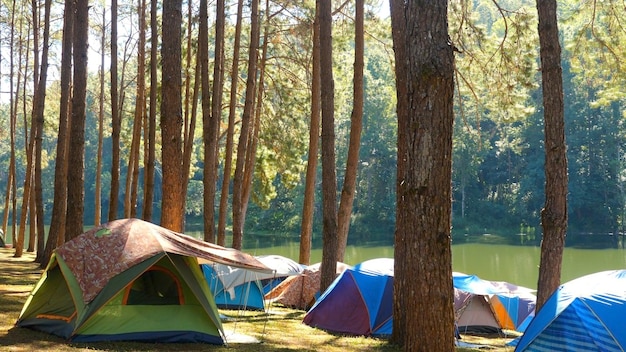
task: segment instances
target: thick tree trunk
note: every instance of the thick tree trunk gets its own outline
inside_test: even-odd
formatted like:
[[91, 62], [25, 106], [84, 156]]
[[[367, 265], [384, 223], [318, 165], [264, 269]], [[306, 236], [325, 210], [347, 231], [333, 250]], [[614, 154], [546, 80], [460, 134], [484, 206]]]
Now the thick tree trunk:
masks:
[[338, 213], [338, 228], [337, 232], [338, 238], [337, 260], [343, 262], [347, 243], [353, 204], [355, 192], [357, 173], [359, 162], [359, 154], [361, 138], [364, 97], [363, 86], [364, 54], [364, 4], [363, 0], [356, 0], [355, 33], [355, 51], [354, 72], [353, 95], [353, 108], [351, 118], [351, 124], [349, 146], [346, 168]]
[[454, 58], [448, 35], [447, 12], [447, 1], [415, 2], [391, 0], [392, 37], [394, 45], [396, 68], [398, 131], [397, 200], [395, 247], [393, 330], [392, 341], [407, 351], [454, 351], [454, 322], [450, 228], [451, 224], [451, 167], [453, 120]]
[[229, 103], [228, 127], [227, 128], [223, 179], [220, 200], [217, 239], [217, 244], [225, 246], [225, 234], [228, 197], [231, 177], [234, 136], [234, 123], [236, 110], [238, 73], [239, 56], [241, 36], [242, 18], [243, 0], [238, 0], [237, 16], [235, 30], [235, 35], [233, 49], [233, 55], [230, 80], [231, 80]]
[[319, 7], [316, 5], [316, 13], [313, 25], [313, 48], [311, 98], [311, 107], [308, 156], [301, 226], [300, 239], [299, 263], [309, 265], [311, 252], [313, 220], [315, 200], [315, 188], [317, 172], [317, 167], [319, 155], [320, 127], [320, 115], [321, 105], [320, 89], [321, 85], [320, 78], [319, 17], [318, 13]]
[[320, 28], [320, 76], [323, 83], [321, 87], [321, 107], [322, 129], [321, 137], [322, 171], [322, 196], [323, 218], [323, 246], [320, 289], [322, 293], [332, 283], [336, 275], [336, 264], [338, 239], [337, 238], [337, 186], [335, 164], [334, 82], [332, 69], [333, 65], [332, 56], [332, 13], [330, 1], [318, 1], [319, 10]]
[[76, 0], [73, 43], [74, 75], [71, 127], [70, 132], [70, 147], [68, 153], [68, 186], [68, 193], [66, 227], [66, 240], [70, 240], [83, 233], [84, 195], [84, 164], [86, 97], [87, 77], [87, 65], [88, 31], [89, 27], [88, 20], [88, 0]]
[[182, 113], [181, 90], [181, 40], [182, 6], [181, 0], [172, 0], [164, 3], [163, 12], [163, 23], [162, 28], [167, 31], [167, 35], [163, 36], [162, 51], [162, 93], [161, 116], [163, 173], [161, 226], [179, 232], [183, 232], [184, 226], [185, 195], [182, 191], [183, 180], [182, 159]]
[[537, 6], [539, 23], [538, 27], [540, 43], [540, 50], [543, 93], [545, 140], [545, 205], [541, 213], [543, 232], [538, 283], [537, 302], [538, 311], [560, 284], [562, 258], [567, 228], [567, 195], [568, 183], [566, 150], [564, 124], [563, 81], [562, 77], [561, 56], [557, 20], [557, 4], [555, 0], [537, 0]]

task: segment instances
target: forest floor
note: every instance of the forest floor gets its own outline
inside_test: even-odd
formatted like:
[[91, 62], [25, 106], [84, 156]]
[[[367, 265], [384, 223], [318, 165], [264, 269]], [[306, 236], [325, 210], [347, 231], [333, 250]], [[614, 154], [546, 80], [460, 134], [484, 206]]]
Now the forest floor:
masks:
[[[223, 323], [228, 346], [211, 346], [210, 351], [311, 351], [380, 351], [384, 352], [401, 351], [398, 347], [392, 345], [382, 339], [334, 335], [302, 324], [303, 311], [271, 306], [267, 312], [220, 311], [227, 318]], [[129, 342], [73, 343], [48, 334], [24, 328], [15, 327], [15, 323], [28, 296], [41, 275], [42, 271], [34, 260], [34, 253], [26, 253], [20, 258], [14, 258], [14, 249], [0, 248], [0, 351], [116, 351], [204, 351], [208, 347], [204, 344], [158, 344]], [[456, 352], [481, 350], [496, 351], [514, 351], [513, 347], [505, 346], [511, 338], [462, 335], [461, 343], [467, 347], [457, 347]]]

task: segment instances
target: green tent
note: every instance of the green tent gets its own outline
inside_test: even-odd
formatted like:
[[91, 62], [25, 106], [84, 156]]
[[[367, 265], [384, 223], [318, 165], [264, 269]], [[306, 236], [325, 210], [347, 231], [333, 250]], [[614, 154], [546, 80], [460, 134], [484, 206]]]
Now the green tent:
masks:
[[214, 245], [177, 233], [138, 219], [123, 219], [104, 224], [85, 233], [57, 248], [44, 272], [26, 302], [16, 325], [43, 331], [77, 342], [110, 341], [187, 342], [225, 343], [223, 330], [214, 300], [198, 264], [198, 258], [259, 271], [269, 270], [253, 257], [242, 252]]

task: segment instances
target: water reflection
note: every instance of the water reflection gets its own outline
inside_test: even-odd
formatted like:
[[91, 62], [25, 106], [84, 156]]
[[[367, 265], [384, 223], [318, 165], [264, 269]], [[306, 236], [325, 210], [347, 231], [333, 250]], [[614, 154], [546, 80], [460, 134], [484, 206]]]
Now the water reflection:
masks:
[[[452, 251], [453, 271], [476, 275], [487, 280], [505, 281], [531, 288], [536, 288], [537, 284], [540, 255], [540, 247], [536, 240], [526, 239], [523, 245], [520, 238], [509, 236], [483, 235], [479, 236], [470, 236], [453, 239]], [[595, 248], [589, 244], [595, 242], [588, 239], [588, 242], [582, 241], [574, 246], [570, 245], [564, 249], [561, 281], [565, 282], [584, 275], [605, 270], [626, 269], [626, 250], [618, 246]], [[244, 238], [243, 250], [254, 255], [278, 254], [297, 260], [299, 256], [299, 243], [297, 239], [266, 236]], [[344, 262], [353, 265], [366, 260], [383, 257], [393, 258], [393, 245], [389, 243], [372, 242], [358, 245], [347, 245]], [[321, 241], [314, 242], [311, 254], [311, 263], [320, 262], [322, 256]], [[607, 243], [596, 236], [596, 242]], [[228, 238], [227, 245], [232, 242]]]

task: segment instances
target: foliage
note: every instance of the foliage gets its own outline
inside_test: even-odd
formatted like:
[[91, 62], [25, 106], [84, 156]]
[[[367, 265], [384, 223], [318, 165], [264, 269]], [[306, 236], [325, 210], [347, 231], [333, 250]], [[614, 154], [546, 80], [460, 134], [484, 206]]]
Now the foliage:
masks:
[[[452, 0], [449, 7], [450, 41], [456, 48], [456, 82], [453, 169], [453, 232], [491, 231], [514, 235], [523, 227], [540, 228], [540, 212], [544, 202], [544, 148], [535, 2], [529, 1]], [[626, 44], [623, 10], [616, 0], [585, 2], [565, 1], [559, 3], [562, 33], [565, 111], [570, 183], [569, 190], [570, 234], [622, 232], [626, 215], [626, 163], [624, 89], [626, 78], [621, 50]], [[299, 233], [310, 113], [311, 30], [314, 1], [270, 1], [270, 30], [261, 124], [251, 203], [245, 230], [255, 233], [274, 233], [292, 237]], [[356, 194], [351, 223], [349, 241], [390, 240], [393, 236], [395, 218], [396, 142], [395, 90], [389, 18], [380, 18], [372, 11], [366, 13], [365, 102]], [[334, 16], [333, 28], [336, 102], [337, 171], [345, 168], [352, 101], [353, 29], [352, 4], [346, 2]], [[121, 179], [125, 180], [135, 95], [136, 55], [134, 5], [120, 7], [120, 25], [126, 35], [120, 38], [125, 72], [122, 86], [124, 94]], [[43, 179], [45, 217], [51, 216], [58, 122], [59, 86], [54, 71], [58, 66], [58, 55], [52, 57], [46, 102], [43, 147]], [[85, 223], [89, 225], [93, 220], [100, 56], [89, 56], [89, 69], [85, 172]], [[191, 176], [187, 198], [187, 215], [192, 223], [202, 215], [202, 169], [201, 126], [197, 126]], [[18, 103], [16, 136], [17, 194], [20, 202], [25, 170], [25, 133], [29, 126], [29, 85]], [[0, 102], [0, 152], [0, 190], [6, 191], [9, 156], [9, 111], [7, 94], [3, 93]], [[111, 172], [110, 107], [108, 92], [105, 96], [104, 147], [102, 177], [103, 214], [108, 211]], [[93, 7], [91, 47], [95, 53], [100, 49], [103, 4], [96, 2]], [[10, 6], [0, 7], [0, 35], [6, 44], [10, 34]], [[9, 92], [7, 44], [2, 47], [2, 92]], [[157, 161], [154, 220], [159, 218], [161, 170]], [[318, 193], [313, 236], [321, 234], [320, 194]], [[52, 53], [60, 46], [59, 20], [52, 25]], [[230, 69], [232, 43], [227, 43], [225, 68]], [[226, 41], [232, 40], [234, 22], [227, 20]], [[237, 107], [236, 134], [243, 101], [240, 95]], [[225, 137], [220, 138], [220, 161], [223, 162]], [[121, 183], [120, 197], [114, 201], [123, 204], [125, 182]], [[31, 79], [31, 57], [23, 71]], [[60, 19], [58, 4], [53, 6], [53, 18]], [[32, 14], [20, 8], [19, 13], [27, 21]], [[26, 28], [22, 28], [24, 38], [15, 46], [26, 45]], [[239, 67], [240, 78], [245, 77], [245, 61]], [[245, 43], [240, 57], [247, 57]], [[230, 84], [226, 84], [225, 97], [229, 95]], [[222, 113], [224, 128], [227, 108]], [[217, 172], [221, 179], [223, 164]], [[198, 29], [194, 21], [191, 32]], [[248, 34], [244, 27], [244, 44]], [[343, 181], [340, 170], [338, 185]]]

